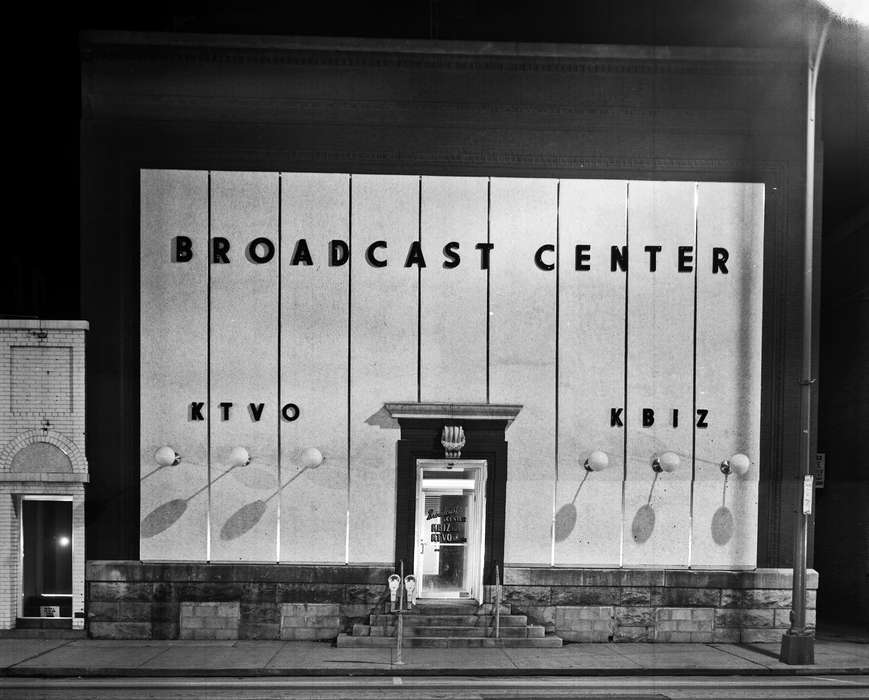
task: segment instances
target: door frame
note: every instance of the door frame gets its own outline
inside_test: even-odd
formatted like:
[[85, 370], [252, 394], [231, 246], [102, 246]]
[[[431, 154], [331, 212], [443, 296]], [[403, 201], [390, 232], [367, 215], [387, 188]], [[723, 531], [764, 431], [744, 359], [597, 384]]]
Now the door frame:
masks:
[[[508, 451], [505, 432], [511, 420], [521, 407], [510, 407], [509, 416], [503, 416], [497, 411], [503, 408], [496, 405], [476, 406], [454, 405], [450, 424], [461, 423], [466, 436], [466, 444], [461, 453], [463, 459], [483, 459], [487, 461], [486, 514], [483, 577], [486, 584], [494, 583], [495, 567], [500, 566], [504, 570], [504, 537]], [[416, 476], [416, 459], [444, 459], [444, 448], [441, 443], [442, 432], [447, 422], [444, 418], [416, 417], [419, 413], [433, 407], [441, 410], [444, 406], [432, 404], [386, 404], [388, 412], [396, 418], [401, 430], [401, 436], [396, 446], [396, 472], [395, 569], [399, 570], [403, 561], [410, 568], [413, 563], [417, 544], [415, 540]], [[473, 409], [482, 415], [464, 415], [460, 409]]]
[[473, 533], [466, 545], [467, 563], [471, 570], [469, 590], [469, 598], [482, 602], [484, 597], [483, 583], [486, 535], [486, 493], [488, 482], [488, 465], [486, 459], [434, 459], [418, 458], [415, 465], [416, 481], [416, 490], [414, 528], [414, 572], [420, 597], [422, 593], [423, 573], [423, 556], [418, 545], [425, 541], [424, 518], [423, 471], [427, 469], [448, 471], [452, 468], [472, 469], [477, 472], [474, 477], [475, 483], [475, 499], [473, 525]]
[[[18, 555], [18, 571], [16, 611], [16, 617], [25, 620], [23, 603], [24, 597], [24, 531], [25, 527], [24, 506], [25, 501], [39, 501], [68, 502], [74, 505], [74, 496], [62, 494], [55, 495], [51, 494], [23, 494], [18, 497], [19, 526], [18, 531], [19, 538]], [[70, 547], [71, 567], [74, 572], [75, 560], [75, 552], [74, 548], [75, 539], [73, 535], [73, 518], [71, 512], [70, 519]], [[73, 620], [75, 611], [71, 610], [71, 616], [52, 618], [48, 619]], [[74, 593], [70, 592], [69, 597], [74, 608]], [[73, 574], [72, 579], [73, 590], [75, 587], [75, 577]], [[30, 616], [25, 619], [43, 619], [43, 618]]]

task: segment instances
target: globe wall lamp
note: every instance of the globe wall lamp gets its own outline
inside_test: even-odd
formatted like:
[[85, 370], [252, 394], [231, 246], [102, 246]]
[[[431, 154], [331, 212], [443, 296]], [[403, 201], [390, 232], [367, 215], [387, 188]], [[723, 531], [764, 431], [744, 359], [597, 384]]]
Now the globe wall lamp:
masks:
[[228, 465], [231, 468], [250, 465], [251, 460], [251, 456], [246, 448], [239, 446], [232, 449], [229, 456]]
[[593, 472], [602, 471], [608, 468], [609, 464], [609, 459], [607, 454], [602, 451], [592, 451], [584, 462], [583, 465], [587, 472]]
[[324, 458], [320, 450], [314, 447], [310, 447], [303, 450], [300, 455], [299, 460], [300, 466], [304, 469], [315, 469], [323, 463]]
[[661, 453], [660, 455], [653, 455], [651, 462], [651, 467], [656, 474], [659, 474], [663, 472], [670, 473], [676, 471], [680, 464], [680, 459], [678, 455], [670, 451]]
[[154, 456], [154, 460], [160, 467], [177, 466], [181, 461], [181, 457], [171, 446], [162, 446], [155, 451]]
[[723, 460], [720, 464], [720, 470], [726, 477], [732, 474], [741, 477], [745, 475], [750, 470], [750, 460], [745, 454], [737, 453], [728, 459]]

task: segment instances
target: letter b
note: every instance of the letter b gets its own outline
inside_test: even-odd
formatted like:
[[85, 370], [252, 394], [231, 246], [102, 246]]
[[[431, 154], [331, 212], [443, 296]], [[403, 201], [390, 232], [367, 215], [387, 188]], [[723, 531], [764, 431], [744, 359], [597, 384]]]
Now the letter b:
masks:
[[651, 427], [654, 423], [654, 410], [650, 408], [644, 408], [642, 414], [642, 423], [643, 427]]
[[178, 235], [173, 240], [174, 244], [172, 258], [173, 262], [183, 263], [188, 262], [193, 259], [192, 241], [189, 237]]

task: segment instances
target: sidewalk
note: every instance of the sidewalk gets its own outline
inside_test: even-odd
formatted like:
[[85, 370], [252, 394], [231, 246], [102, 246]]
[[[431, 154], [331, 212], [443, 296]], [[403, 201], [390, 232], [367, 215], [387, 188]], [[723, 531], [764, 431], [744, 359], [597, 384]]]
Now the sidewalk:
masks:
[[777, 661], [779, 644], [730, 645], [726, 644], [571, 644], [551, 649], [402, 649], [403, 665], [397, 664], [395, 648], [339, 648], [316, 642], [246, 641], [205, 642], [197, 641], [77, 640], [0, 639], [0, 676], [176, 677], [225, 676], [410, 676], [414, 675], [493, 676], [580, 675], [584, 676], [869, 674], [869, 644], [839, 640], [816, 640], [814, 666], [788, 666]]

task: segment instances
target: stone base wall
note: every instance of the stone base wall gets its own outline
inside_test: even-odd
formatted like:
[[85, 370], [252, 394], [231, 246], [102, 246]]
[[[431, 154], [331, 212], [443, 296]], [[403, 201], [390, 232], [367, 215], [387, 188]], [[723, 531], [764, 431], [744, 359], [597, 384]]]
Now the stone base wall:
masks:
[[180, 605], [180, 639], [211, 640], [222, 640], [237, 639], [240, 619], [239, 603], [223, 602], [185, 602]]
[[[375, 566], [342, 566], [258, 564], [148, 563], [131, 561], [89, 561], [86, 568], [87, 612], [89, 635], [94, 638], [131, 639], [333, 639], [341, 632], [350, 632], [353, 624], [364, 622], [388, 598], [387, 577], [393, 570]], [[196, 620], [214, 619], [207, 624]]]
[[[157, 563], [90, 561], [87, 567], [87, 613], [90, 636], [98, 638], [178, 639], [334, 639], [340, 632], [351, 632], [354, 624], [367, 624], [369, 615], [382, 610], [388, 603], [387, 577], [393, 570], [380, 566], [341, 566], [252, 564]], [[511, 606], [513, 614], [527, 614], [529, 623], [545, 626], [547, 632], [575, 642], [656, 642], [737, 643], [778, 642], [790, 623], [792, 572], [788, 569], [762, 569], [738, 572], [727, 571], [545, 568], [506, 567], [501, 601]], [[808, 572], [807, 621], [814, 628], [818, 575]], [[495, 586], [485, 586], [485, 602], [494, 602]]]
[[280, 638], [284, 640], [334, 640], [340, 632], [345, 631], [347, 625], [345, 612], [357, 612], [353, 610], [347, 610], [346, 606], [324, 603], [289, 603], [281, 606]]
[[[790, 624], [792, 573], [791, 569], [760, 569], [745, 571], [531, 568], [507, 567], [504, 574], [502, 601], [512, 606], [514, 613], [527, 615], [531, 623], [544, 625], [549, 633], [556, 634], [567, 641], [590, 642], [704, 642], [738, 643], [777, 642]], [[818, 574], [810, 569], [807, 581], [807, 623], [814, 628]], [[494, 586], [486, 586], [486, 600], [494, 600]]]

